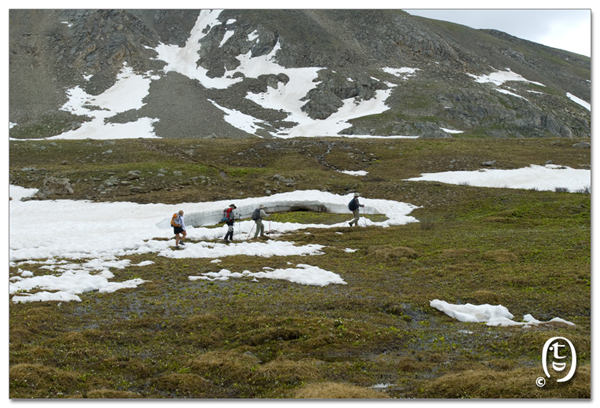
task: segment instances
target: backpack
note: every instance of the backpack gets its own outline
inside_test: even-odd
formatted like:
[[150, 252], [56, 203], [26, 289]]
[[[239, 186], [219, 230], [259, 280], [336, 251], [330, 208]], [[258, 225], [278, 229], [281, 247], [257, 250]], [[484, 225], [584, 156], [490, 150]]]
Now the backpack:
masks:
[[223, 214], [221, 222], [226, 222], [231, 220], [232, 218], [233, 220], [233, 214], [232, 216], [233, 210], [230, 208], [223, 210]]
[[181, 225], [177, 223], [178, 218], [178, 214], [176, 213], [175, 213], [172, 218], [171, 222], [171, 226], [174, 227], [178, 227]]
[[261, 210], [262, 209], [258, 208], [254, 210], [252, 214], [251, 219], [255, 221], [261, 218], [260, 216], [260, 212]]
[[358, 207], [358, 202], [356, 198], [354, 198], [349, 202], [348, 207], [350, 211], [355, 211]]

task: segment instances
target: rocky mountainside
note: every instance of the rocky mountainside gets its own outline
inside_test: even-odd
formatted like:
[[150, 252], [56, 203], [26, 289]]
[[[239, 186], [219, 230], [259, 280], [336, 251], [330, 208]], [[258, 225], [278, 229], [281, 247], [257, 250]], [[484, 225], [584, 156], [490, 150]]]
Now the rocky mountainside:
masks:
[[494, 30], [475, 30], [464, 26], [412, 16], [400, 10], [9, 10], [10, 136], [16, 139], [59, 137], [70, 138], [160, 137], [164, 138], [255, 137], [274, 138], [347, 135], [443, 137], [472, 136], [511, 137], [591, 137], [591, 58], [535, 44]]

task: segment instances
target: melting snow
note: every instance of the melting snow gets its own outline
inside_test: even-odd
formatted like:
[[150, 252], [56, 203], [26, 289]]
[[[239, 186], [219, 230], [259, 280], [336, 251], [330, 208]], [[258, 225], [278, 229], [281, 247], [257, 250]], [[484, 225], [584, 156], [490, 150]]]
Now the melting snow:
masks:
[[[48, 301], [80, 301], [79, 294], [89, 291], [111, 292], [124, 288], [134, 288], [146, 282], [139, 278], [116, 283], [113, 270], [151, 265], [152, 261], [146, 260], [134, 265], [127, 259], [117, 259], [133, 255], [155, 254], [168, 258], [206, 258], [215, 263], [224, 257], [242, 255], [268, 258], [276, 256], [322, 256], [325, 246], [314, 244], [301, 245], [274, 239], [263, 242], [248, 242], [255, 222], [247, 220], [235, 223], [234, 243], [214, 242], [224, 237], [226, 227], [214, 228], [220, 221], [223, 209], [229, 206], [231, 200], [207, 203], [184, 203], [177, 205], [155, 204], [137, 204], [128, 202], [100, 203], [72, 200], [20, 201], [37, 191], [10, 185], [10, 265], [18, 267], [18, 274], [10, 277], [10, 292], [13, 302]], [[249, 198], [236, 201], [238, 215], [245, 218], [260, 204], [273, 208], [295, 204], [312, 205], [316, 203], [324, 205], [332, 212], [348, 213], [348, 221], [352, 217], [346, 208], [352, 194], [341, 196], [313, 190], [278, 194], [269, 197]], [[291, 268], [254, 273], [248, 272], [255, 279], [283, 279], [306, 285], [346, 284], [338, 274], [318, 267], [301, 264]], [[360, 225], [387, 227], [417, 221], [408, 214], [417, 207], [408, 204], [387, 200], [362, 198], [367, 213], [387, 215], [387, 221], [375, 222], [365, 219]], [[180, 209], [184, 209], [189, 241], [182, 250], [173, 250], [173, 233], [169, 223], [171, 215]], [[348, 224], [342, 223], [332, 225], [287, 223], [264, 221], [273, 238], [283, 233], [308, 228], [337, 228]], [[238, 277], [234, 273], [220, 272], [205, 278]], [[29, 271], [27, 265], [38, 264], [43, 273]]]
[[397, 68], [386, 67], [382, 69], [385, 72], [394, 75], [398, 77], [405, 78], [415, 75], [415, 73], [419, 70], [416, 68], [411, 68], [407, 67]]
[[90, 117], [91, 121], [83, 123], [79, 128], [47, 139], [118, 139], [143, 137], [148, 138], [157, 138], [152, 127], [156, 119], [150, 118], [141, 118], [134, 122], [122, 123], [111, 123], [105, 122], [110, 118], [125, 111], [139, 109], [144, 105], [143, 100], [148, 94], [151, 81], [158, 78], [147, 75], [139, 75], [134, 73], [132, 69], [125, 65], [117, 76], [116, 83], [102, 94], [95, 96], [87, 94], [82, 88], [76, 87], [67, 91], [69, 99], [61, 109], [76, 114]]
[[[222, 10], [201, 10], [188, 39], [183, 47], [161, 43], [154, 48], [147, 47], [157, 52], [157, 59], [165, 62], [163, 73], [175, 72], [196, 80], [208, 89], [225, 89], [247, 78], [257, 78], [261, 75], [284, 74], [290, 79], [285, 85], [279, 82], [277, 88], [270, 88], [264, 93], [248, 93], [245, 97], [266, 109], [273, 109], [287, 113], [286, 122], [295, 123], [292, 128], [283, 128], [271, 132], [272, 136], [281, 138], [339, 136], [339, 132], [351, 126], [349, 121], [359, 117], [381, 113], [389, 109], [385, 102], [392, 90], [377, 90], [375, 96], [369, 100], [347, 99], [339, 110], [326, 119], [320, 120], [311, 119], [301, 108], [306, 102], [301, 100], [317, 85], [316, 80], [321, 67], [285, 68], [274, 61], [280, 47], [278, 42], [270, 54], [252, 58], [251, 52], [238, 56], [239, 66], [220, 77], [212, 78], [207, 75], [208, 71], [197, 64], [202, 39], [216, 26], [223, 24], [217, 19]], [[121, 112], [139, 109], [144, 105], [143, 100], [148, 94], [151, 82], [160, 79], [160, 75], [134, 74], [131, 68], [124, 66], [112, 88], [97, 96], [89, 95], [79, 87], [68, 90], [69, 101], [61, 109], [92, 118], [78, 129], [53, 137], [57, 139], [88, 139], [155, 138], [154, 125], [157, 118], [141, 118], [136, 121], [127, 123], [108, 123], [106, 120]], [[262, 121], [239, 111], [226, 108], [211, 101], [216, 107], [224, 112], [226, 121], [233, 126], [254, 135], [259, 129], [269, 129]], [[404, 67], [400, 68], [384, 68], [386, 72], [404, 78], [414, 75], [417, 69]], [[229, 28], [220, 42], [221, 47], [235, 32]], [[249, 41], [258, 41], [258, 32], [248, 35]], [[365, 135], [361, 137], [377, 137], [372, 135]], [[226, 24], [232, 24], [230, 19]]]
[[528, 80], [518, 74], [513, 72], [509, 68], [505, 71], [497, 71], [493, 72], [488, 75], [479, 76], [472, 74], [467, 74], [475, 79], [477, 83], [492, 83], [499, 86], [509, 81], [515, 81], [526, 82], [546, 87], [541, 83], [533, 81]]
[[[157, 59], [165, 62], [164, 73], [176, 72], [198, 81], [208, 89], [225, 89], [247, 78], [256, 78], [261, 75], [284, 74], [290, 79], [286, 84], [278, 83], [277, 88], [270, 88], [264, 93], [247, 93], [246, 98], [255, 102], [264, 108], [287, 112], [286, 122], [295, 123], [292, 128], [282, 128], [270, 132], [272, 136], [281, 138], [300, 137], [346, 136], [338, 134], [351, 126], [350, 120], [360, 117], [382, 113], [389, 109], [385, 102], [396, 84], [387, 83], [390, 89], [377, 91], [374, 98], [367, 100], [347, 99], [339, 110], [324, 120], [313, 120], [301, 109], [305, 102], [303, 98], [315, 87], [320, 67], [286, 68], [274, 61], [280, 46], [278, 42], [270, 54], [252, 58], [251, 52], [237, 57], [240, 62], [238, 67], [217, 78], [207, 76], [208, 71], [197, 64], [202, 40], [212, 28], [223, 23], [218, 20], [221, 10], [201, 10], [185, 46], [161, 44], [152, 49], [157, 52]], [[121, 112], [139, 109], [144, 105], [143, 100], [148, 94], [151, 82], [161, 77], [147, 74], [134, 74], [131, 68], [125, 65], [113, 87], [98, 96], [89, 95], [78, 86], [67, 91], [69, 100], [61, 109], [92, 118], [78, 129], [66, 132], [51, 139], [88, 139], [155, 138], [154, 125], [158, 119], [145, 117], [129, 123], [111, 123], [106, 120]], [[268, 131], [263, 121], [236, 110], [228, 109], [213, 102], [215, 106], [224, 112], [226, 121], [233, 126], [254, 135], [258, 130]], [[540, 82], [530, 81], [508, 69], [481, 76], [470, 74], [478, 83], [493, 83], [499, 86], [508, 81], [523, 81], [543, 86]], [[405, 80], [417, 74], [418, 69], [409, 67], [385, 67], [381, 70]], [[590, 111], [592, 105], [569, 93], [567, 97]], [[224, 45], [235, 32], [227, 28], [219, 46]], [[498, 89], [502, 93], [525, 99], [521, 96], [505, 89]], [[256, 30], [248, 36], [249, 41], [259, 41]], [[393, 136], [393, 138], [416, 138], [419, 136]], [[358, 135], [350, 137], [384, 137], [372, 135]], [[224, 25], [229, 25], [236, 20], [229, 20]], [[456, 132], [443, 129], [449, 133]]]
[[439, 128], [442, 130], [447, 133], [455, 134], [459, 134], [464, 132], [463, 131], [457, 130], [448, 129], [444, 128]]
[[291, 282], [307, 285], [318, 286], [326, 286], [330, 284], [341, 284], [345, 285], [346, 283], [339, 275], [314, 266], [303, 264], [299, 264], [294, 268], [277, 269], [265, 268], [267, 271], [254, 273], [249, 271], [240, 272], [232, 272], [224, 268], [219, 272], [212, 272], [204, 273], [200, 276], [190, 276], [189, 280], [197, 280], [201, 279], [215, 281], [213, 280], [226, 281], [230, 278], [253, 277], [255, 282], [259, 279], [266, 279], [287, 280]]
[[530, 314], [524, 315], [523, 322], [517, 322], [513, 320], [514, 317], [507, 308], [501, 305], [491, 305], [487, 304], [481, 305], [473, 305], [469, 303], [462, 305], [451, 304], [447, 302], [436, 299], [430, 301], [430, 306], [437, 309], [454, 318], [462, 322], [485, 323], [489, 326], [521, 326], [528, 327], [532, 325], [538, 325], [552, 322], [570, 325], [574, 325], [573, 323], [560, 318], [554, 318], [547, 322], [543, 322], [536, 319]]
[[567, 93], [567, 97], [576, 103], [585, 108], [589, 111], [591, 111], [591, 104], [577, 97], [570, 93]]
[[[138, 204], [126, 202], [102, 203], [69, 200], [25, 201], [20, 200], [34, 194], [35, 190], [10, 185], [10, 265], [18, 267], [18, 275], [10, 277], [10, 290], [13, 302], [59, 300], [79, 300], [78, 294], [91, 290], [110, 292], [123, 288], [135, 287], [145, 282], [139, 278], [119, 283], [111, 280], [116, 276], [110, 270], [146, 266], [154, 262], [147, 260], [132, 266], [129, 260], [116, 258], [150, 253], [169, 258], [206, 258], [217, 264], [221, 258], [233, 255], [245, 255], [265, 257], [293, 255], [312, 256], [323, 254], [323, 245], [298, 245], [285, 241], [247, 242], [254, 224], [251, 220], [235, 223], [234, 242], [228, 245], [213, 241], [224, 237], [225, 230], [221, 228], [205, 228], [219, 223], [223, 209], [230, 205], [230, 200], [207, 203], [184, 203], [177, 205], [155, 204]], [[552, 189], [560, 187], [575, 191], [590, 186], [590, 171], [549, 165], [544, 167], [535, 165], [522, 169], [428, 174], [409, 180], [427, 180], [492, 187]], [[351, 194], [343, 196], [312, 190], [277, 194], [269, 197], [249, 198], [236, 201], [238, 213], [245, 218], [260, 204], [273, 207], [283, 207], [298, 203], [308, 205], [323, 204], [331, 212], [346, 213]], [[295, 268], [255, 273], [244, 271], [241, 275], [225, 270], [201, 276], [207, 279], [238, 277], [248, 275], [254, 278], [285, 279], [312, 286], [318, 282], [342, 283], [343, 279], [333, 272], [322, 270], [315, 266], [299, 265]], [[388, 220], [376, 222], [363, 218], [361, 225], [385, 227], [418, 221], [409, 215], [416, 206], [389, 200], [361, 198], [367, 214], [384, 214]], [[169, 223], [170, 216], [180, 209], [184, 209], [189, 240], [184, 250], [176, 251], [171, 249], [173, 235]], [[268, 222], [267, 230], [276, 238], [281, 233], [308, 228], [338, 228], [348, 223], [341, 223], [333, 225]], [[46, 273], [37, 275], [27, 269], [27, 265], [38, 263]], [[488, 309], [484, 313], [496, 310], [500, 317], [508, 317], [505, 309]], [[356, 251], [347, 247], [344, 252], [351, 253]], [[450, 309], [461, 313], [465, 310]], [[28, 292], [42, 289], [34, 294]]]
[[369, 173], [368, 172], [363, 170], [355, 171], [351, 171], [346, 170], [342, 171], [338, 171], [341, 173], [356, 176], [365, 176]]
[[476, 171], [454, 171], [435, 173], [426, 173], [418, 177], [407, 179], [411, 181], [434, 181], [452, 184], [461, 184], [479, 187], [506, 188], [533, 189], [551, 191], [562, 189], [572, 192], [588, 191], [591, 187], [591, 170], [569, 168], [564, 166], [550, 165], [543, 166], [532, 165], [526, 168], [509, 170], [493, 169], [484, 169]]

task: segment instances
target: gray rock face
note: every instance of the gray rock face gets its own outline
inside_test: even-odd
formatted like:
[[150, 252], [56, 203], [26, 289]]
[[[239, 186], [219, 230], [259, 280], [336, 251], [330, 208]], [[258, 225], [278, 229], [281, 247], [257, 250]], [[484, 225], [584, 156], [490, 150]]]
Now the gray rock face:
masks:
[[[591, 137], [591, 113], [566, 97], [569, 93], [589, 102], [591, 98], [591, 62], [589, 58], [539, 45], [493, 30], [476, 30], [412, 16], [400, 10], [223, 10], [215, 23], [204, 28], [194, 68], [206, 70], [206, 77], [214, 79], [239, 79], [235, 84], [224, 88], [208, 88], [192, 77], [164, 70], [166, 63], [158, 59], [155, 48], [161, 44], [183, 47], [189, 40], [201, 10], [10, 10], [10, 68], [9, 119], [14, 125], [9, 134], [15, 138], [44, 138], [77, 129], [91, 118], [60, 109], [68, 99], [66, 91], [78, 86], [90, 95], [99, 95], [114, 85], [120, 70], [126, 65], [138, 73], [152, 73], [153, 79], [143, 107], [122, 112], [108, 119], [107, 123], [130, 123], [142, 118], [152, 118], [155, 135], [168, 138], [247, 137], [270, 137], [295, 125], [288, 112], [278, 107], [265, 108], [247, 97], [273, 90], [282, 91], [291, 81], [285, 72], [248, 76], [238, 69], [243, 59], [257, 60], [268, 57], [285, 69], [314, 67], [319, 69], [312, 88], [298, 98], [302, 111], [311, 119], [317, 121], [329, 118], [349, 102], [357, 104], [371, 100], [383, 90], [390, 94], [384, 102], [389, 109], [383, 113], [356, 117], [342, 134], [405, 135], [427, 137], [453, 137], [440, 128], [460, 129], [467, 134], [495, 137]], [[499, 86], [474, 81], [473, 76], [488, 75], [495, 67], [509, 69], [534, 82], [510, 82]], [[226, 110], [238, 112], [253, 120], [253, 126], [239, 127], [227, 120]], [[417, 69], [413, 76], [395, 75], [385, 69], [405, 67]]]

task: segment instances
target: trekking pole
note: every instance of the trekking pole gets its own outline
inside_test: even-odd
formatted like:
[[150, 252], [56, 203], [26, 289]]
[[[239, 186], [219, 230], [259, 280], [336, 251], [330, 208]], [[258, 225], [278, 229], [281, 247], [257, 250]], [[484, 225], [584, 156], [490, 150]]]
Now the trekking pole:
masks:
[[248, 234], [247, 238], [246, 239], [248, 240], [253, 230], [254, 226], [253, 224], [252, 227], [249, 233]]

